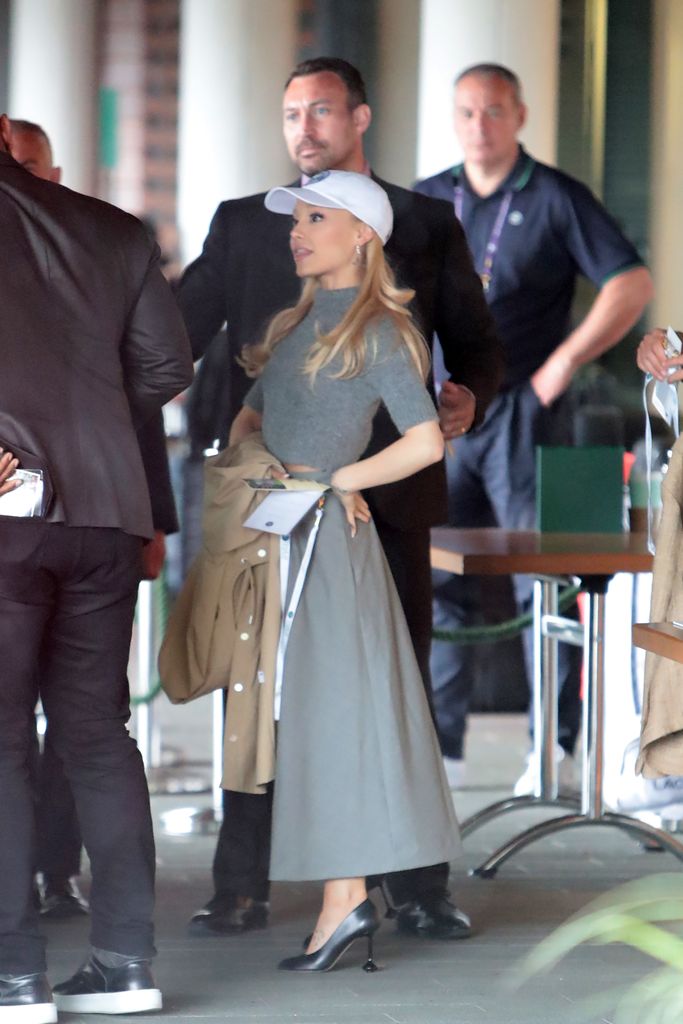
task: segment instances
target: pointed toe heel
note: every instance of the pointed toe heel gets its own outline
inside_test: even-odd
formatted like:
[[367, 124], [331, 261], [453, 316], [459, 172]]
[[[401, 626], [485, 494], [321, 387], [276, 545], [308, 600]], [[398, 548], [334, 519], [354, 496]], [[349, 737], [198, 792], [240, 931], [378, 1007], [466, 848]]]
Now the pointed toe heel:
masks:
[[366, 937], [368, 942], [367, 959], [363, 965], [363, 970], [371, 974], [379, 969], [373, 957], [373, 937], [379, 926], [379, 920], [375, 905], [367, 899], [347, 915], [327, 941], [317, 950], [309, 955], [305, 953], [281, 961], [277, 969], [291, 971], [327, 971], [333, 968], [341, 957], [356, 939]]

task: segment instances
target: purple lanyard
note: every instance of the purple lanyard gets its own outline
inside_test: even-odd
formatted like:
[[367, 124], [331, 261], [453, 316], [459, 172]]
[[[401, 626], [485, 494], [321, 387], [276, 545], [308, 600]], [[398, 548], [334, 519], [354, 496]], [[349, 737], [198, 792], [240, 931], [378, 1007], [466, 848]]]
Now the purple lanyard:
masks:
[[[507, 190], [502, 198], [495, 222], [486, 246], [482, 269], [480, 275], [484, 291], [488, 292], [491, 284], [494, 260], [498, 249], [502, 233], [509, 211], [513, 196], [513, 190]], [[458, 220], [462, 222], [463, 204], [463, 187], [457, 184], [454, 188], [454, 198], [455, 212]]]

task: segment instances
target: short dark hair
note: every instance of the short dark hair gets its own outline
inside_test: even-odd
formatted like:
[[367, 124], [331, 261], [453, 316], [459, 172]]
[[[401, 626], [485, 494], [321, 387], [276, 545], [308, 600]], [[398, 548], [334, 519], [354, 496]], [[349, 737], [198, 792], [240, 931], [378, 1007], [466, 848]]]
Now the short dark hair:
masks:
[[38, 124], [27, 120], [11, 118], [10, 121], [12, 131], [24, 132], [36, 135], [46, 143], [50, 156], [50, 160], [53, 161], [53, 155], [51, 143], [49, 137], [43, 128]]
[[519, 77], [510, 69], [502, 65], [491, 63], [480, 63], [471, 66], [460, 72], [455, 78], [454, 85], [457, 86], [465, 77], [474, 76], [484, 78], [496, 77], [501, 79], [510, 85], [517, 103], [522, 103], [522, 87]]
[[367, 95], [365, 83], [359, 71], [348, 62], [340, 58], [330, 57], [319, 57], [299, 62], [290, 74], [285, 84], [285, 91], [295, 78], [326, 72], [334, 73], [346, 86], [348, 94], [348, 104], [351, 111], [362, 104], [367, 104]]

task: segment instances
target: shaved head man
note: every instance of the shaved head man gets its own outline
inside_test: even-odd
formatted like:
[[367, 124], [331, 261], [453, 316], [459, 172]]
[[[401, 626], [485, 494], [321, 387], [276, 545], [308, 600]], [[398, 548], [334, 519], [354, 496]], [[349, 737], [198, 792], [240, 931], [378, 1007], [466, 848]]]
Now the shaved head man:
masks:
[[19, 163], [37, 177], [57, 183], [61, 182], [62, 171], [60, 167], [54, 167], [52, 147], [48, 136], [41, 126], [33, 122], [20, 119], [11, 119], [11, 146], [12, 154]]

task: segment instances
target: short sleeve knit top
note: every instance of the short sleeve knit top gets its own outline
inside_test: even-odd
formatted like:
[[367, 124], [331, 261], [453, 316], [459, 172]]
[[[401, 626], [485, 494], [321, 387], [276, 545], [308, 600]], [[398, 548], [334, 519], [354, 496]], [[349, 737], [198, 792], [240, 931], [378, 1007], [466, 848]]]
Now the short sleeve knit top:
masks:
[[342, 360], [334, 361], [318, 373], [313, 383], [303, 369], [310, 349], [319, 333], [326, 333], [338, 324], [357, 296], [357, 288], [330, 290], [318, 288], [310, 311], [301, 323], [277, 345], [263, 372], [245, 397], [244, 404], [263, 415], [262, 431], [267, 448], [283, 463], [306, 465], [320, 469], [327, 476], [340, 467], [357, 461], [368, 445], [374, 416], [381, 402], [385, 405], [397, 429], [402, 433], [423, 422], [438, 419], [434, 405], [409, 354], [389, 319], [377, 322], [370, 329], [377, 345], [369, 344], [366, 365], [362, 373], [353, 378], [341, 379], [330, 376], [340, 369]]

